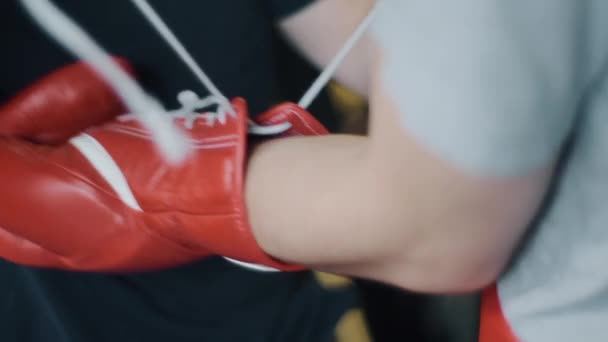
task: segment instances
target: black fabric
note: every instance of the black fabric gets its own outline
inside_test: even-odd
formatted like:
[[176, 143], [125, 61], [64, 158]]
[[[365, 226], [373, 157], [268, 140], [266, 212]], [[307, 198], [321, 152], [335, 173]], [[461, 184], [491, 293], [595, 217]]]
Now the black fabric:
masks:
[[[328, 291], [321, 288], [310, 273], [284, 274], [266, 274], [243, 270], [216, 257], [198, 263], [166, 271], [141, 274], [105, 275], [26, 268], [0, 260], [0, 342], [90, 342], [113, 341], [145, 342], [256, 341], [331, 341], [336, 320], [355, 299], [350, 291]], [[286, 15], [311, 1], [295, 1], [244, 0], [216, 1], [185, 0], [175, 1], [156, 0], [151, 2], [222, 91], [229, 96], [241, 96], [247, 99], [254, 114], [284, 100], [296, 100], [317, 75], [317, 71], [289, 50], [276, 31], [276, 15]], [[128, 1], [97, 1], [63, 0], [55, 2], [88, 30], [109, 52], [127, 57], [136, 67], [142, 83], [169, 108], [175, 108], [177, 91], [191, 88], [201, 95], [207, 94], [187, 69]], [[3, 47], [0, 56], [0, 101], [4, 101], [31, 82], [73, 59], [31, 23], [16, 1], [0, 1], [0, 35]], [[314, 105], [312, 110], [330, 129], [336, 126], [328, 99], [324, 94]]]
[[480, 297], [478, 293], [454, 295], [433, 295], [411, 292], [384, 284], [366, 280], [357, 279], [356, 284], [360, 291], [361, 303], [374, 342], [408, 341], [425, 342], [473, 342], [478, 341]]
[[291, 14], [296, 12], [302, 9], [307, 5], [313, 1], [291, 0], [269, 0], [270, 6], [273, 14], [275, 18], [279, 19], [287, 17]]

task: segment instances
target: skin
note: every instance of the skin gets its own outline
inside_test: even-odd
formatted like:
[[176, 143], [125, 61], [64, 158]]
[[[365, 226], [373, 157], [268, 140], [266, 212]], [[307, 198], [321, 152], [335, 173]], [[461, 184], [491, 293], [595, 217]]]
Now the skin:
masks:
[[[370, 106], [370, 129], [367, 136], [335, 135], [320, 137], [302, 137], [274, 140], [260, 145], [251, 155], [246, 183], [246, 195], [253, 232], [258, 242], [267, 253], [288, 262], [303, 264], [315, 269], [377, 280], [411, 290], [426, 292], [460, 292], [477, 290], [496, 280], [504, 268], [542, 201], [554, 168], [553, 164], [511, 176], [493, 177], [477, 175], [441, 159], [404, 130], [398, 120], [403, 114], [386, 90], [381, 75], [386, 66], [382, 58], [386, 47], [377, 46], [370, 37], [365, 37], [338, 72], [336, 79], [368, 97]], [[281, 23], [282, 30], [295, 46], [321, 67], [327, 62], [370, 8], [372, 1], [320, 0]]]

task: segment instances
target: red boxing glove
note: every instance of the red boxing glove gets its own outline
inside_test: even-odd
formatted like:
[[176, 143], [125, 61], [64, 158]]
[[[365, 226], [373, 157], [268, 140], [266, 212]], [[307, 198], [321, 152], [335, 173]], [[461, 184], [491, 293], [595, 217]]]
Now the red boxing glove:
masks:
[[[37, 143], [50, 144], [57, 144], [65, 141], [87, 128], [110, 120], [126, 111], [122, 103], [117, 97], [113, 89], [91, 68], [85, 62], [78, 62], [64, 67], [43, 78], [18, 94], [7, 103], [0, 107], [0, 136], [21, 137]], [[119, 58], [114, 58], [115, 62], [128, 73], [133, 74], [133, 70], [126, 60]]]
[[[0, 181], [4, 182], [0, 199], [0, 257], [25, 265], [87, 271], [147, 271], [186, 264], [210, 255], [219, 255], [235, 260], [285, 270], [299, 270], [298, 266], [286, 265], [264, 253], [254, 239], [249, 225], [243, 195], [243, 187], [247, 150], [247, 109], [244, 99], [235, 99], [232, 103], [237, 115], [222, 124], [209, 125], [209, 114], [197, 115], [192, 123], [183, 117], [173, 120], [189, 136], [193, 149], [184, 163], [178, 166], [169, 164], [159, 155], [147, 130], [138, 123], [120, 118], [103, 126], [93, 128], [60, 146], [43, 146], [8, 138], [0, 139]], [[261, 116], [259, 122], [264, 124], [290, 122], [293, 127], [282, 135], [319, 135], [328, 133], [310, 114], [294, 104], [282, 104]]]

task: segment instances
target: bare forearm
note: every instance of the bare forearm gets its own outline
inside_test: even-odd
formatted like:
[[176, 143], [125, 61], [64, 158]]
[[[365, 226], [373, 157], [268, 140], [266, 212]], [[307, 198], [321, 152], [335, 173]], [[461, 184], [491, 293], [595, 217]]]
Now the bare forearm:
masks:
[[[445, 273], [428, 273], [429, 263], [435, 262], [434, 255], [418, 256], [434, 249], [436, 230], [421, 235], [421, 222], [428, 213], [416, 214], [429, 203], [424, 200], [417, 201], [423, 205], [413, 205], [402, 183], [394, 183], [393, 176], [385, 172], [377, 157], [371, 138], [345, 135], [280, 139], [263, 144], [254, 152], [249, 164], [247, 180], [247, 203], [253, 231], [257, 241], [268, 254], [284, 261], [306, 265], [315, 269], [348, 275], [370, 278], [410, 288], [424, 288], [432, 291], [433, 283], [437, 283], [435, 274], [442, 278], [449, 275]], [[417, 278], [413, 282], [407, 278]]]
[[369, 137], [331, 136], [278, 139], [261, 145], [251, 156], [247, 178], [247, 201], [252, 228], [258, 242], [266, 252], [280, 259], [332, 272], [375, 279], [418, 291], [445, 292], [472, 290], [495, 280], [510, 257], [511, 253], [540, 203], [550, 175], [550, 168], [532, 171], [524, 175], [511, 177], [481, 176], [470, 173], [433, 153], [417, 139], [404, 130], [393, 102], [380, 87], [374, 87], [372, 82], [371, 110], [372, 116]]
[[[257, 241], [268, 254], [285, 261], [302, 264], [321, 270], [350, 275], [371, 278], [404, 286], [419, 288], [415, 282], [401, 282], [405, 278], [410, 277], [420, 269], [428, 269], [428, 264], [434, 256], [407, 258], [433, 249], [432, 242], [425, 237], [437, 235], [432, 231], [421, 235], [419, 229], [421, 217], [426, 215], [418, 210], [428, 205], [424, 199], [414, 206], [397, 183], [388, 180], [393, 177], [375, 162], [376, 155], [372, 141], [367, 137], [332, 135], [333, 136], [280, 139], [263, 144], [254, 152], [249, 164], [247, 180], [247, 201], [251, 225]], [[428, 274], [417, 274], [417, 281], [427, 283], [434, 277]]]
[[[495, 238], [503, 243], [500, 248], [486, 241], [488, 226], [507, 227], [520, 224], [521, 216], [514, 215], [521, 207], [538, 200], [534, 187], [528, 182], [487, 182], [482, 186], [476, 185], [477, 181], [464, 179], [454, 183], [454, 173], [445, 169], [435, 170], [427, 166], [430, 160], [404, 148], [392, 158], [409, 154], [407, 167], [391, 169], [382, 167], [370, 137], [332, 135], [328, 136], [280, 139], [263, 144], [254, 152], [249, 164], [247, 179], [247, 202], [251, 224], [257, 241], [267, 253], [282, 260], [306, 265], [320, 270], [375, 279], [415, 290], [437, 292], [470, 290], [494, 279], [500, 271], [518, 237], [501, 228]], [[522, 201], [510, 194], [513, 188], [528, 188], [529, 197]], [[501, 193], [504, 200], [500, 205], [488, 200], [490, 193]]]

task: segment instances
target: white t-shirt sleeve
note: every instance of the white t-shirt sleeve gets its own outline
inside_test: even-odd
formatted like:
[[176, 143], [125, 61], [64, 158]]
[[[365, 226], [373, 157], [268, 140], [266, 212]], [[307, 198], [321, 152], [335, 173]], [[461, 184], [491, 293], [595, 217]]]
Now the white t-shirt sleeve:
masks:
[[582, 77], [579, 32], [584, 27], [576, 0], [465, 0], [455, 1], [433, 0], [380, 0], [377, 16], [372, 31], [383, 52], [384, 63], [382, 79], [393, 100], [397, 102], [405, 130], [444, 159], [474, 173], [488, 175], [506, 175], [524, 173], [534, 168], [546, 166], [556, 157], [573, 123], [583, 88], [587, 81]]

